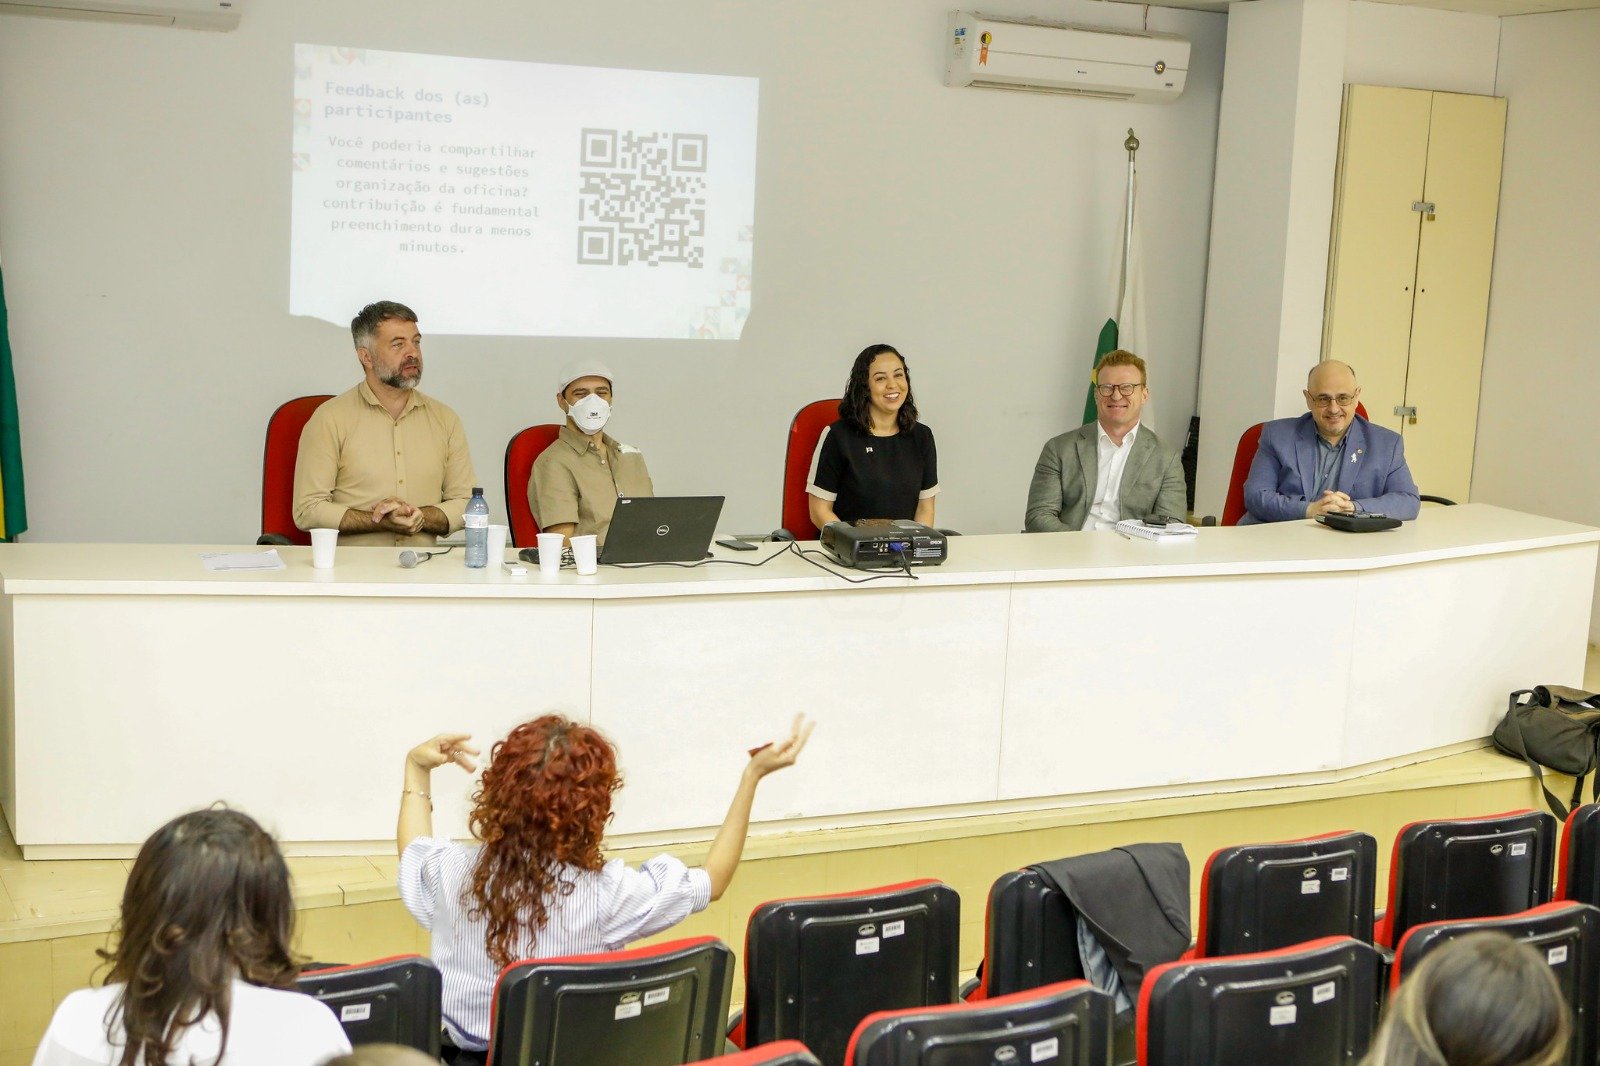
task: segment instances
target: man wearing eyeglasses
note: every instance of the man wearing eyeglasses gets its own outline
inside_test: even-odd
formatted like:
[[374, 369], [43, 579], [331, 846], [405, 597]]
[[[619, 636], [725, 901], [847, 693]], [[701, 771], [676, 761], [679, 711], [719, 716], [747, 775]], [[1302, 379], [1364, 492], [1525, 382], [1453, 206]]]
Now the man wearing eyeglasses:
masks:
[[1247, 512], [1240, 524], [1315, 518], [1329, 512], [1381, 514], [1400, 519], [1415, 519], [1420, 511], [1420, 495], [1406, 464], [1401, 435], [1370, 423], [1355, 412], [1361, 393], [1352, 367], [1333, 360], [1318, 363], [1309, 373], [1305, 396], [1309, 413], [1266, 423], [1243, 491]]
[[1186, 486], [1179, 453], [1163, 445], [1152, 429], [1140, 425], [1140, 413], [1148, 397], [1146, 365], [1138, 355], [1119, 349], [1106, 355], [1095, 372], [1096, 421], [1053, 438], [1043, 448], [1030, 486], [1025, 525], [1027, 532], [1110, 530], [1120, 520], [1158, 514], [1181, 519], [1186, 513]]

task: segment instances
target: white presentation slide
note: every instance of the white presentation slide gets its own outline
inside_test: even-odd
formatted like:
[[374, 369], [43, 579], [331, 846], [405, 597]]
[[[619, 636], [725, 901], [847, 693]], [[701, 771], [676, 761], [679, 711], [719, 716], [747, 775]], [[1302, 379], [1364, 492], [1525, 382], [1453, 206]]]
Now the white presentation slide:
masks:
[[482, 335], [737, 339], [751, 309], [758, 83], [754, 78], [497, 61], [298, 44], [295, 55], [290, 312], [344, 325], [369, 301], [392, 298], [413, 307], [425, 332]]

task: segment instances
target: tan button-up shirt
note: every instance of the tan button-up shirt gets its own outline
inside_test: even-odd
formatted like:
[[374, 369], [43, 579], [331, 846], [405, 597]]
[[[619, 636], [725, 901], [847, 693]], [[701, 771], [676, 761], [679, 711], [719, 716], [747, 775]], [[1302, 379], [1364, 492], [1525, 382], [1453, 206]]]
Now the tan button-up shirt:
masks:
[[533, 465], [528, 488], [529, 504], [536, 522], [544, 529], [554, 525], [576, 523], [575, 535], [597, 535], [597, 542], [603, 546], [618, 496], [653, 497], [653, 487], [641, 452], [602, 433], [602, 449], [570, 426], [562, 426], [558, 439], [545, 449]]
[[[299, 529], [338, 528], [347, 508], [368, 509], [387, 497], [398, 497], [415, 506], [435, 506], [445, 514], [451, 532], [461, 528], [474, 477], [467, 441], [460, 419], [448, 406], [412, 389], [399, 419], [392, 418], [364, 382], [325, 403], [313, 414], [302, 432], [294, 480], [294, 520]], [[340, 535], [340, 545], [396, 546], [433, 544], [435, 537], [427, 533], [410, 536], [382, 531]]]

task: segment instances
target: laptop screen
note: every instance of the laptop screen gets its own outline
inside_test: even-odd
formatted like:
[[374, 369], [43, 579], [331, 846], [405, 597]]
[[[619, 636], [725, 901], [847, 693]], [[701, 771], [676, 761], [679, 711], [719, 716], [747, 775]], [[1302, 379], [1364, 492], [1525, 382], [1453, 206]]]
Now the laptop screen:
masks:
[[695, 562], [706, 557], [725, 499], [722, 495], [693, 497], [619, 497], [599, 561], [606, 564], [660, 562]]

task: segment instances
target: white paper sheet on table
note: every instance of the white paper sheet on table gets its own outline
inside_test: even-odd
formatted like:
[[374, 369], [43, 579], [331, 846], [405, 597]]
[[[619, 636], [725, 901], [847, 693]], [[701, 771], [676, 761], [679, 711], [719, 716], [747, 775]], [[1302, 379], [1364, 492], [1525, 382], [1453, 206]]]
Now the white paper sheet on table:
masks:
[[207, 552], [201, 553], [202, 562], [208, 571], [265, 571], [286, 569], [286, 565], [274, 548], [261, 552], [244, 552], [238, 553], [216, 552]]

